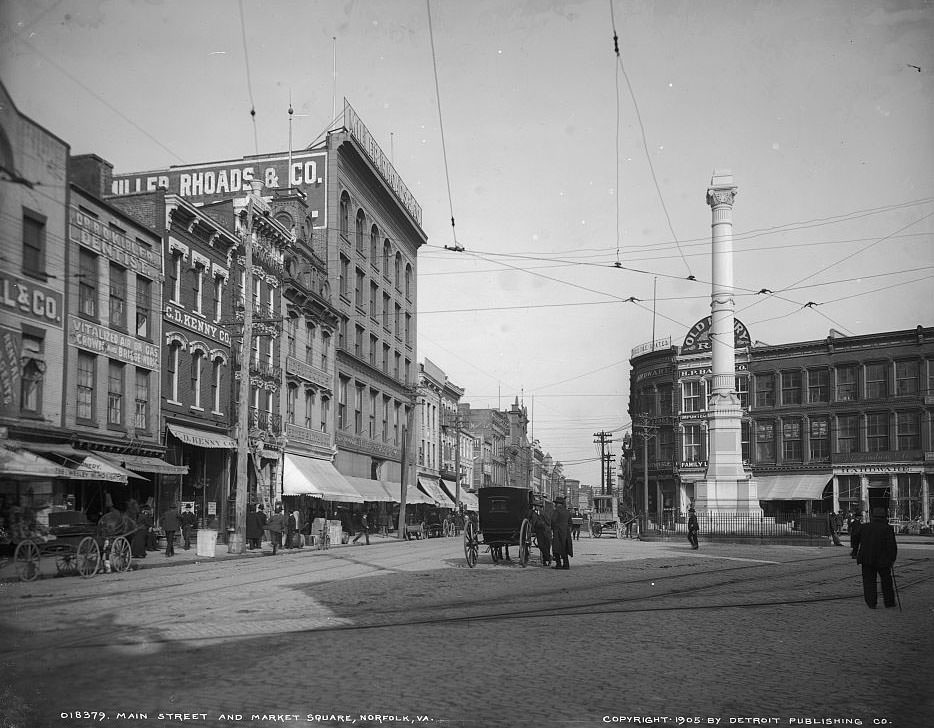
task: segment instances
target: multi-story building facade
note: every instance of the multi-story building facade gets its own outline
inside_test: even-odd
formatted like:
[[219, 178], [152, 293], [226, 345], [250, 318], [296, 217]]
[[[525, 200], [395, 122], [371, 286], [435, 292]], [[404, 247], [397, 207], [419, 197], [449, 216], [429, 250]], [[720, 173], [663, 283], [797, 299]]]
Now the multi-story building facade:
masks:
[[518, 396], [507, 413], [509, 428], [506, 447], [507, 461], [506, 465], [507, 469], [506, 478], [507, 486], [532, 488], [532, 450], [528, 435], [529, 419], [527, 409], [524, 404], [520, 404]]
[[[835, 332], [823, 340], [774, 345], [752, 344], [744, 325], [736, 322], [736, 389], [742, 408], [742, 458], [757, 483], [759, 500], [766, 515], [791, 511], [864, 511], [876, 504], [886, 503], [896, 521], [929, 520], [933, 514], [931, 475], [934, 470], [931, 387], [934, 383], [934, 328], [845, 337]], [[707, 462], [706, 403], [710, 370], [709, 347], [704, 345], [702, 320], [680, 346], [637, 347], [632, 356], [630, 413], [634, 421], [631, 480], [640, 507], [645, 476], [644, 435], [648, 436], [649, 513], [663, 518], [665, 509], [683, 512], [692, 501], [694, 483], [703, 478]]]
[[466, 428], [482, 444], [474, 454], [474, 482], [476, 487], [495, 486], [507, 486], [507, 441], [509, 434], [509, 419], [507, 413], [496, 409], [474, 409], [467, 403], [461, 403], [459, 407], [459, 413]]

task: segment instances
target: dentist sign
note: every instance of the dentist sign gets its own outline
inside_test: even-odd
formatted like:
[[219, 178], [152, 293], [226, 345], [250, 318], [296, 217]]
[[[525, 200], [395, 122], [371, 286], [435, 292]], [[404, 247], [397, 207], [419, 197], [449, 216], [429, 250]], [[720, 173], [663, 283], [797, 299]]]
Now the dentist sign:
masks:
[[266, 189], [265, 194], [274, 189], [299, 188], [306, 194], [310, 213], [316, 228], [326, 228], [326, 152], [293, 152], [291, 157], [286, 153], [244, 158], [240, 160], [172, 167], [166, 170], [126, 174], [114, 174], [112, 184], [113, 195], [124, 195], [154, 191], [163, 186], [170, 193], [176, 194], [195, 204], [208, 203], [245, 195], [251, 190], [251, 180], [260, 179]]

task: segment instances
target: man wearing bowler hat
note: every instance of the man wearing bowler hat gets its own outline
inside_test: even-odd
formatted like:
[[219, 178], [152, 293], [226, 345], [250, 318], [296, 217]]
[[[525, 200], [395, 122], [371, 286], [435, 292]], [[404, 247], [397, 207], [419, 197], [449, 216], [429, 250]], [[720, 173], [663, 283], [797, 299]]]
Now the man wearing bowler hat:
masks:
[[569, 570], [569, 557], [573, 555], [573, 547], [571, 539], [571, 529], [572, 517], [565, 505], [565, 496], [556, 496], [555, 501], [555, 507], [551, 517], [552, 545], [555, 562], [555, 569]]
[[892, 573], [892, 567], [897, 557], [897, 545], [893, 527], [887, 523], [887, 510], [881, 506], [872, 509], [869, 524], [862, 524], [853, 534], [853, 545], [856, 550], [857, 563], [861, 564], [864, 596], [865, 601], [869, 608], [875, 609], [877, 604], [877, 575], [880, 580], [885, 608], [897, 606]]

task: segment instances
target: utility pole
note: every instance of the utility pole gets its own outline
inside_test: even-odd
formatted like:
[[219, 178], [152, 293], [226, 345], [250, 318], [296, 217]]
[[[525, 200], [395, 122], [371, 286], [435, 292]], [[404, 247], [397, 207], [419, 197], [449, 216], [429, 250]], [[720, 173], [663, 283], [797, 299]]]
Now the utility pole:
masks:
[[604, 431], [594, 433], [594, 443], [601, 445], [601, 495], [607, 495], [606, 484], [606, 472], [604, 466], [606, 455], [606, 445], [612, 441], [611, 434]]
[[401, 540], [405, 539], [406, 533], [406, 506], [407, 486], [408, 464], [408, 438], [411, 427], [410, 419], [413, 419], [415, 408], [415, 399], [414, 395], [410, 394], [410, 402], [412, 406], [409, 409], [403, 429], [402, 434], [401, 471], [400, 486], [400, 510], [398, 522], [398, 538]]
[[612, 495], [614, 491], [614, 475], [613, 456], [612, 452], [608, 451], [603, 455], [603, 469], [606, 475], [607, 491], [608, 494]]
[[648, 506], [649, 502], [648, 489], [648, 441], [655, 437], [657, 426], [650, 424], [650, 418], [647, 412], [639, 415], [640, 422], [641, 436], [643, 440], [643, 481], [643, 533], [647, 532], [648, 522]]
[[459, 510], [460, 506], [461, 477], [460, 470], [460, 445], [461, 447], [460, 436], [461, 431], [460, 429], [461, 421], [459, 413], [455, 412], [455, 500], [455, 509]]
[[252, 296], [252, 227], [254, 198], [260, 194], [263, 186], [262, 181], [253, 179], [251, 183], [252, 190], [247, 202], [246, 211], [241, 237], [244, 246], [243, 331], [240, 355], [238, 403], [237, 457], [235, 515], [235, 531], [232, 539], [228, 546], [228, 552], [240, 554], [245, 551], [248, 488], [249, 425], [250, 376], [249, 371], [250, 363], [249, 359], [252, 348], [253, 305]]

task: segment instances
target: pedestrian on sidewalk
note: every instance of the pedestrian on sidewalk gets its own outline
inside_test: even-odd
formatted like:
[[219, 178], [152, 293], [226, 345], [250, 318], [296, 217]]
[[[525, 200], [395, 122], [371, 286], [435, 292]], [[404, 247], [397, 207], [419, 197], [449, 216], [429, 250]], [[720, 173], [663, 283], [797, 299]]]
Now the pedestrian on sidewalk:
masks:
[[838, 527], [838, 519], [835, 512], [831, 511], [828, 515], [827, 520], [827, 525], [828, 531], [834, 545], [839, 546], [843, 545], [837, 533]]
[[533, 508], [531, 512], [531, 524], [540, 552], [541, 562], [543, 566], [549, 566], [551, 561], [551, 548], [550, 525], [546, 523], [544, 518], [537, 508]]
[[357, 516], [357, 526], [355, 538], [353, 539], [352, 543], [356, 544], [361, 537], [361, 536], [365, 536], [366, 545], [370, 545], [369, 536], [369, 527], [367, 513], [365, 512], [360, 512]]
[[265, 525], [270, 534], [270, 538], [272, 545], [272, 550], [273, 556], [277, 554], [278, 547], [281, 546], [282, 533], [285, 528], [285, 518], [283, 514], [281, 505], [276, 505], [274, 514], [270, 516]]
[[165, 533], [166, 541], [166, 546], [165, 557], [171, 557], [175, 555], [174, 548], [175, 536], [179, 528], [179, 516], [176, 504], [172, 503], [166, 511], [162, 514], [161, 521], [161, 527]]
[[569, 557], [573, 556], [573, 543], [571, 537], [571, 515], [565, 505], [566, 500], [565, 496], [557, 496], [555, 500], [555, 507], [551, 517], [552, 545], [556, 569], [569, 570]]
[[180, 521], [182, 532], [183, 546], [185, 550], [190, 550], [192, 532], [197, 523], [197, 520], [191, 508], [191, 504], [186, 504], [180, 517]]
[[870, 522], [861, 526], [856, 533], [854, 539], [857, 552], [857, 563], [861, 566], [864, 598], [868, 608], [875, 609], [877, 605], [877, 576], [881, 583], [884, 605], [888, 608], [896, 606], [896, 600], [892, 572], [892, 567], [897, 557], [897, 544], [893, 527], [887, 523], [887, 510], [881, 506], [872, 509]]
[[293, 512], [289, 512], [285, 519], [285, 530], [284, 549], [291, 549], [293, 546], [293, 540], [296, 529], [296, 524], [295, 515]]
[[136, 523], [136, 530], [133, 535], [132, 540], [132, 554], [134, 558], [146, 558], [147, 544], [153, 523], [151, 515], [148, 508], [143, 507], [138, 516]]
[[861, 512], [857, 511], [852, 516], [848, 525], [848, 534], [850, 538], [851, 558], [856, 559], [857, 557], [857, 539], [859, 530], [862, 526], [861, 519]]
[[261, 548], [261, 541], [265, 524], [265, 514], [263, 511], [263, 506], [259, 505], [257, 510], [251, 507], [246, 517], [246, 534], [248, 549], [252, 550]]
[[698, 535], [699, 531], [699, 525], [695, 510], [693, 506], [689, 507], [688, 530], [687, 536], [693, 550], [697, 550], [699, 547]]

